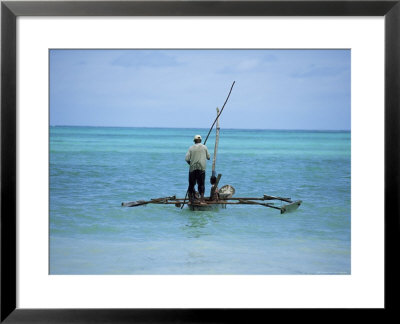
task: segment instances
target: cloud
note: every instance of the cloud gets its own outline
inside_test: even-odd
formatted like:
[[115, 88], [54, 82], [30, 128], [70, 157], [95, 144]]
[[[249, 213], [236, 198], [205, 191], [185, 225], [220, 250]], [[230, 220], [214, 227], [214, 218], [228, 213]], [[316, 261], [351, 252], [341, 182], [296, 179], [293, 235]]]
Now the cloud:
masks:
[[126, 52], [115, 59], [110, 63], [115, 66], [119, 66], [129, 68], [152, 67], [171, 67], [176, 66], [180, 64], [175, 58], [160, 51], [154, 50], [132, 50]]
[[273, 54], [259, 55], [256, 49], [254, 52], [247, 56], [241, 59], [235, 59], [229, 62], [229, 65], [224, 66], [219, 72], [222, 73], [244, 73], [248, 72], [259, 71], [267, 67], [269, 63], [274, 62], [274, 63], [278, 61], [277, 57]]
[[347, 67], [327, 66], [319, 66], [311, 65], [309, 68], [302, 71], [295, 72], [290, 75], [294, 78], [303, 78], [324, 77], [333, 77], [341, 75], [344, 72], [348, 72], [348, 68]]

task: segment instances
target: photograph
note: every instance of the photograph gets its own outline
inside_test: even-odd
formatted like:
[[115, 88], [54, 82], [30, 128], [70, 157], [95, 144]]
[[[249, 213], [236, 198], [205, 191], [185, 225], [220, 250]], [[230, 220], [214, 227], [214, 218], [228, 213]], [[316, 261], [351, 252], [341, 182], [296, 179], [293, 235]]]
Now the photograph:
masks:
[[0, 322], [105, 323], [200, 323], [251, 322], [266, 314], [296, 312], [370, 310], [361, 317], [392, 318], [398, 311], [395, 293], [399, 281], [394, 262], [399, 244], [399, 198], [399, 114], [400, 0], [230, 1], [97, 1], [25, 1], [9, 0], [1, 2], [1, 153], [2, 161]]
[[49, 275], [351, 275], [351, 49], [124, 49], [49, 48]]

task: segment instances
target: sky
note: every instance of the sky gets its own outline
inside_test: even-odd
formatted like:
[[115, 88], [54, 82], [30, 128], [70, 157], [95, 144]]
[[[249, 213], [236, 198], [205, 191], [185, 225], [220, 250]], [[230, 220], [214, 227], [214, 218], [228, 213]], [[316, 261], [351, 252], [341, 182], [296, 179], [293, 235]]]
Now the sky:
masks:
[[216, 107], [222, 108], [233, 82], [235, 82], [231, 95], [220, 117], [221, 128], [259, 129], [324, 130], [351, 130], [351, 50], [204, 50], [64, 50], [52, 49], [49, 54], [50, 60], [50, 125], [138, 127], [210, 128], [216, 116]]

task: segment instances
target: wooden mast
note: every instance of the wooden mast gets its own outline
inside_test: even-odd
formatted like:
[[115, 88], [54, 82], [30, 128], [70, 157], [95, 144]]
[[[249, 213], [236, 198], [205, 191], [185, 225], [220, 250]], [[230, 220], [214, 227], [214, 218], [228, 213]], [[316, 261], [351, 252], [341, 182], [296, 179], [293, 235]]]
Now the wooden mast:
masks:
[[210, 179], [210, 181], [212, 185], [210, 193], [210, 200], [211, 200], [215, 199], [214, 195], [217, 188], [222, 175], [220, 173], [216, 178], [216, 173], [215, 169], [216, 163], [216, 158], [218, 149], [219, 139], [219, 133], [220, 129], [219, 124], [219, 109], [217, 106], [216, 111], [217, 109], [216, 129], [216, 135], [214, 151], [212, 169], [212, 175]]
[[218, 151], [219, 135], [220, 128], [219, 125], [219, 109], [218, 107], [216, 108], [217, 112], [216, 130], [216, 135], [214, 151], [212, 169], [212, 176], [215, 177], [216, 175], [215, 169], [217, 152]]

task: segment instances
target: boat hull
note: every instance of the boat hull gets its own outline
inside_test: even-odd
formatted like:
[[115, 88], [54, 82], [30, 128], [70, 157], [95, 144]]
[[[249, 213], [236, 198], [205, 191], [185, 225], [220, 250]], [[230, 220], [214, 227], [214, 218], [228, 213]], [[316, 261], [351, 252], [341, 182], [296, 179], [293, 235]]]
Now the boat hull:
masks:
[[193, 211], [209, 211], [221, 209], [226, 209], [226, 204], [205, 204], [207, 205], [199, 204], [188, 204], [188, 208]]

